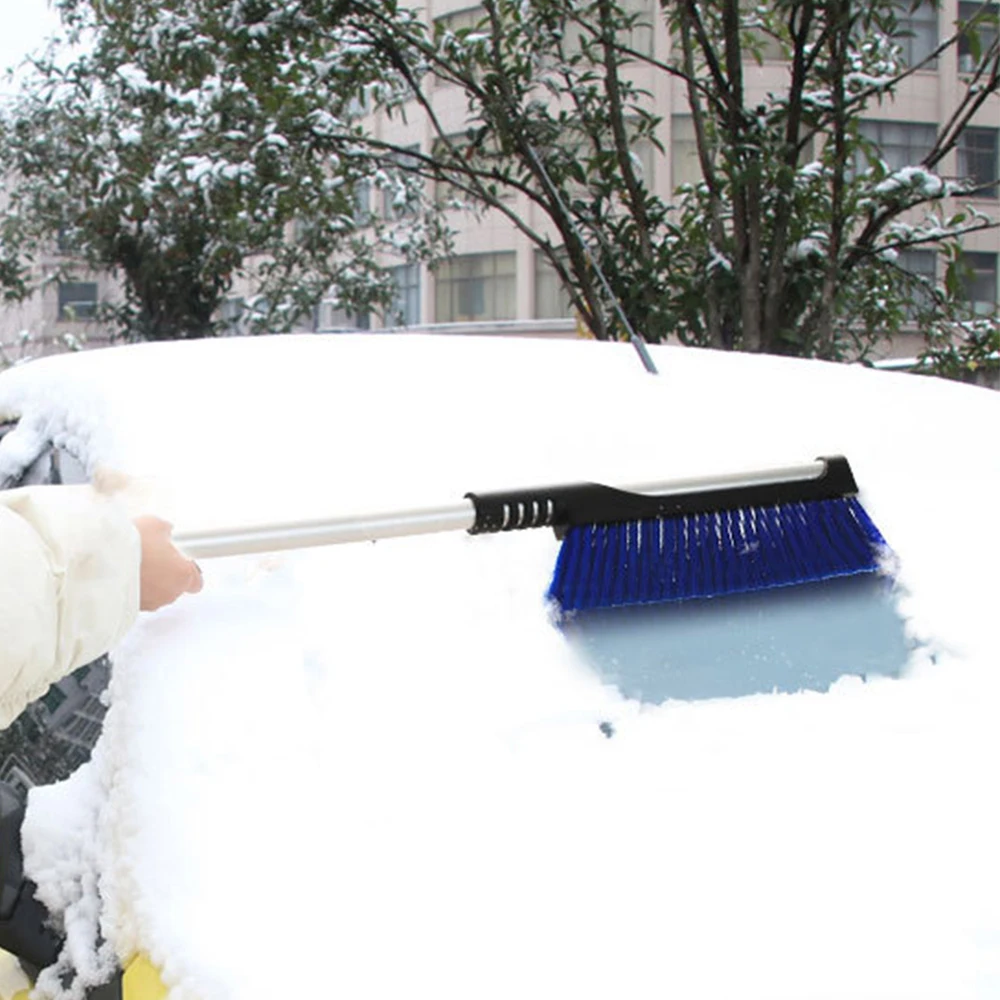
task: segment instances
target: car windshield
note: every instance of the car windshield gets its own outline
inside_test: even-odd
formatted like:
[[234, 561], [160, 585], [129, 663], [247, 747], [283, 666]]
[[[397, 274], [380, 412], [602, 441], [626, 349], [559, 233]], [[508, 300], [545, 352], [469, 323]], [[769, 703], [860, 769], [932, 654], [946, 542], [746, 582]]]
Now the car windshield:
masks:
[[578, 614], [561, 625], [569, 641], [606, 681], [617, 686], [625, 697], [656, 705], [670, 699], [699, 699], [806, 690], [825, 691], [843, 675], [899, 677], [914, 650], [914, 641], [907, 636], [890, 581], [869, 576], [824, 581], [760, 593], [744, 594], [673, 604], [606, 609]]

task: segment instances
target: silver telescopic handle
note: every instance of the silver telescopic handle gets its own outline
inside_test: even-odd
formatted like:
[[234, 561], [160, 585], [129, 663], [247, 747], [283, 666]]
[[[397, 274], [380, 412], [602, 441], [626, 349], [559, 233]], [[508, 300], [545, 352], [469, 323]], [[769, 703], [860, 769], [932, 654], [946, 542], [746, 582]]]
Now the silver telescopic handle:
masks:
[[622, 488], [629, 492], [659, 496], [669, 496], [685, 493], [700, 493], [722, 488], [763, 486], [787, 482], [798, 482], [819, 478], [827, 469], [826, 461], [819, 460], [815, 462], [746, 472], [736, 472], [706, 477], [694, 477], [653, 484], [639, 485]]
[[[196, 559], [268, 552], [421, 534], [472, 529], [476, 519], [476, 509], [472, 500], [466, 499], [449, 506], [404, 510], [362, 515], [177, 532], [174, 536], [174, 543], [191, 558]], [[822, 460], [811, 463], [756, 471], [621, 487], [624, 492], [661, 496], [703, 492], [726, 487], [758, 486], [815, 479], [824, 473], [827, 465]]]
[[185, 554], [194, 559], [267, 552], [438, 532], [468, 530], [475, 522], [475, 509], [471, 500], [465, 500], [448, 507], [418, 509], [343, 517], [175, 533], [173, 541]]

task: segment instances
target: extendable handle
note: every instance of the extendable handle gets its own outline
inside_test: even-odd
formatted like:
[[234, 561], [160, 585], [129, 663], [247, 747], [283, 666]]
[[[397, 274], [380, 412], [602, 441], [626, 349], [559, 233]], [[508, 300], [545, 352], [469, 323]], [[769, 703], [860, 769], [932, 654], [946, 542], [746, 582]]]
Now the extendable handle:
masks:
[[559, 534], [572, 525], [627, 521], [744, 507], [833, 498], [857, 494], [857, 486], [846, 459], [835, 456], [804, 465], [780, 467], [747, 474], [740, 473], [619, 488], [593, 483], [581, 483], [491, 493], [468, 493], [463, 501], [450, 506], [405, 510], [365, 515], [176, 533], [173, 541], [189, 556], [196, 559], [290, 549], [463, 529], [475, 534], [551, 526]]
[[453, 506], [396, 511], [357, 516], [180, 532], [174, 534], [174, 543], [191, 558], [196, 559], [267, 552], [438, 532], [472, 529], [475, 522], [475, 509], [471, 501], [466, 500]]

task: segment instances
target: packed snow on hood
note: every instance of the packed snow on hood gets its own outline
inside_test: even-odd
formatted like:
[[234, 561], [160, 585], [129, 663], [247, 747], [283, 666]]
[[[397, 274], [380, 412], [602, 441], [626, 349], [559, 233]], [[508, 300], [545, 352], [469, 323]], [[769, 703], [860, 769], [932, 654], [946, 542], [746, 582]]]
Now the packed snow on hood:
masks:
[[899, 559], [894, 599], [913, 653], [899, 678], [861, 676], [846, 651], [841, 675], [828, 689], [661, 702], [631, 700], [581, 658], [555, 625], [543, 599], [558, 545], [547, 530], [475, 538], [460, 532], [205, 562], [206, 591], [140, 620], [115, 654], [109, 714], [92, 763], [64, 784], [32, 791], [25, 834], [30, 872], [67, 929], [79, 987], [119, 958], [146, 952], [178, 999], [249, 1000], [274, 996], [497, 998], [985, 998], [1000, 994], [1000, 831], [994, 789], [1000, 750], [997, 602], [1000, 394], [923, 377], [793, 360], [654, 347], [659, 376], [647, 375], [628, 345], [409, 336], [340, 336], [147, 345], [38, 361], [0, 376], [0, 416], [23, 417], [0, 447], [0, 477], [48, 439], [77, 455], [92, 473], [104, 467], [132, 477], [124, 499], [169, 514], [180, 528], [449, 504], [467, 492], [587, 479], [622, 485], [781, 465], [842, 453], [850, 458], [866, 507]]

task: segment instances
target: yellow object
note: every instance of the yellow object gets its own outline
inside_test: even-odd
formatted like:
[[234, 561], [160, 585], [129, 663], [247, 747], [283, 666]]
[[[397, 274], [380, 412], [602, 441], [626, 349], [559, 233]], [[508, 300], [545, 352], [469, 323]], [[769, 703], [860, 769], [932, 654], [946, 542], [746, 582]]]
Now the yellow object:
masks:
[[32, 986], [21, 968], [20, 964], [14, 956], [0, 949], [0, 996], [5, 1000], [26, 1000]]
[[123, 1000], [162, 1000], [168, 996], [168, 989], [163, 983], [158, 970], [144, 955], [139, 955], [127, 964], [123, 977]]
[[[163, 982], [157, 969], [145, 956], [139, 955], [128, 963], [122, 978], [122, 1000], [165, 1000], [169, 991]], [[31, 987], [15, 959], [5, 952], [0, 951], [0, 996], [5, 1000], [29, 1000]], [[13, 984], [16, 992], [9, 992], [9, 984]]]

